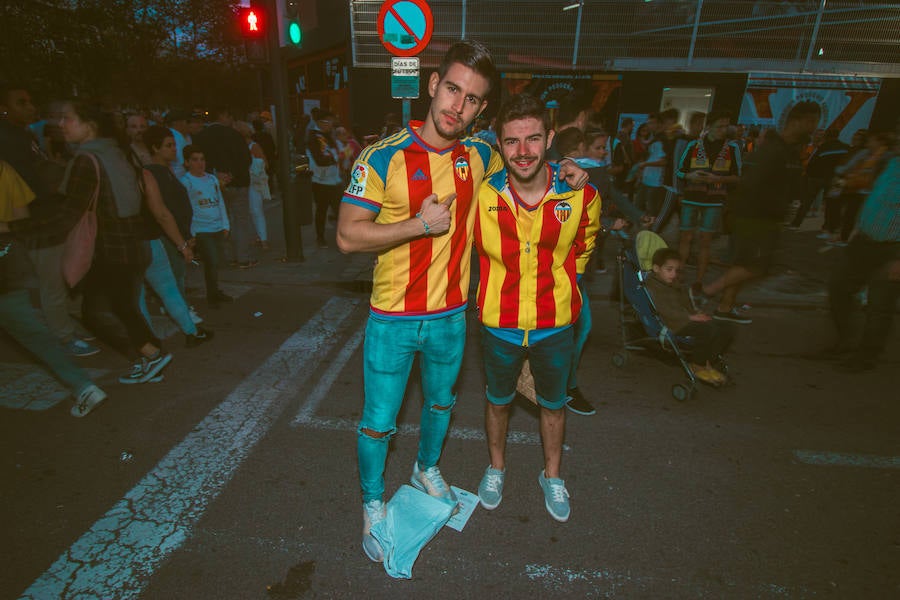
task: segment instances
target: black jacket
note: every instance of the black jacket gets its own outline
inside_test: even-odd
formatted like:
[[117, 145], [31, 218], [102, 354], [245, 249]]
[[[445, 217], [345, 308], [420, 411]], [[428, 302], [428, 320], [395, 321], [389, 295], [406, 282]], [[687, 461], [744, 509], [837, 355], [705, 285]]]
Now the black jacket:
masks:
[[248, 187], [250, 183], [249, 169], [252, 159], [248, 145], [240, 134], [234, 129], [219, 123], [213, 123], [193, 137], [194, 144], [199, 146], [203, 150], [206, 162], [206, 169], [210, 174], [219, 172], [230, 174], [232, 178], [230, 187]]

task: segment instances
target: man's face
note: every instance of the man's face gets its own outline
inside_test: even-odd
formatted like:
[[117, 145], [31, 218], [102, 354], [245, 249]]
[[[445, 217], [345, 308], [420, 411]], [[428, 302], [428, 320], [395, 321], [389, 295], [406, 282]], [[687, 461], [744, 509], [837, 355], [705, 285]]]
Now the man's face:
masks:
[[659, 123], [656, 118], [649, 118], [645, 123], [650, 134], [655, 134], [658, 129]]
[[541, 120], [533, 117], [528, 117], [512, 121], [503, 125], [500, 137], [499, 143], [505, 166], [510, 177], [521, 183], [527, 183], [533, 180], [541, 171], [545, 163], [545, 154], [552, 140], [552, 135], [548, 135]]
[[177, 154], [177, 147], [173, 137], [164, 137], [162, 144], [157, 150], [157, 153], [164, 161], [169, 162], [176, 160]]
[[21, 127], [24, 127], [34, 122], [37, 112], [35, 107], [32, 102], [30, 95], [26, 90], [10, 90], [5, 100], [1, 99], [2, 105], [2, 111], [6, 113], [6, 117], [11, 124]]
[[125, 128], [126, 134], [129, 140], [134, 143], [138, 143], [142, 142], [142, 137], [148, 126], [146, 119], [143, 115], [131, 115], [127, 118]]
[[459, 63], [452, 63], [442, 80], [437, 73], [432, 73], [429, 83], [429, 94], [432, 99], [429, 111], [429, 118], [439, 136], [448, 142], [457, 140], [485, 107], [487, 103], [486, 98], [490, 88], [489, 80], [474, 70]]
[[325, 117], [317, 121], [320, 131], [327, 134], [333, 131], [334, 125], [334, 117]]
[[724, 119], [718, 119], [710, 125], [708, 136], [711, 141], [725, 140], [729, 124], [728, 119], [722, 118]]
[[798, 120], [798, 128], [803, 136], [810, 136], [818, 128], [819, 118], [819, 114], [813, 114], [804, 116]]

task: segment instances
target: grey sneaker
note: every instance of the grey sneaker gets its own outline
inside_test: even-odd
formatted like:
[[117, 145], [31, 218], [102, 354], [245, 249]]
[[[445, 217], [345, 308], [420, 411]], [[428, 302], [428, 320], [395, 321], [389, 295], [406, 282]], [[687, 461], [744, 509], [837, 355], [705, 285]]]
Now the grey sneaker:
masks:
[[160, 350], [154, 358], [141, 357], [133, 366], [130, 372], [119, 377], [119, 382], [123, 384], [128, 384], [147, 383], [154, 379], [172, 359], [172, 354], [163, 354]]
[[456, 495], [450, 488], [442, 476], [438, 467], [434, 466], [428, 468], [423, 471], [419, 469], [418, 463], [416, 460], [411, 478], [411, 484], [418, 489], [425, 492], [431, 496], [457, 504], [458, 502]]
[[75, 417], [83, 417], [90, 413], [93, 409], [107, 398], [106, 393], [94, 384], [91, 384], [79, 393], [71, 410], [70, 414]]
[[81, 339], [76, 338], [65, 344], [65, 347], [68, 352], [74, 356], [79, 357], [85, 357], [94, 355], [100, 352], [98, 348], [91, 344]]
[[369, 559], [375, 562], [383, 562], [384, 558], [383, 550], [380, 544], [371, 534], [371, 527], [380, 522], [386, 518], [386, 509], [384, 503], [380, 500], [373, 500], [363, 503], [363, 517], [364, 521], [362, 546], [365, 553]]
[[545, 506], [547, 510], [554, 519], [560, 522], [565, 522], [569, 519], [570, 513], [569, 493], [565, 487], [564, 480], [557, 478], [546, 478], [543, 469], [539, 476], [539, 483], [543, 491], [545, 500]]
[[505, 475], [505, 470], [499, 470], [488, 466], [480, 483], [478, 489], [478, 495], [480, 502], [485, 509], [492, 510], [498, 506], [502, 500], [502, 493]]

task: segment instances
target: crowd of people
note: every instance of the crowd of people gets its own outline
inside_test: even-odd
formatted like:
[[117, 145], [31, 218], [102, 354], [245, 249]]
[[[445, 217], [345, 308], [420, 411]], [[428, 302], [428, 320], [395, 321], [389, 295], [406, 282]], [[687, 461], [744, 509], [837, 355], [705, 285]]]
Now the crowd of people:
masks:
[[[4, 84], [0, 90], [0, 161], [3, 190], [0, 230], [4, 251], [0, 257], [2, 293], [7, 305], [1, 326], [45, 363], [74, 393], [73, 415], [84, 416], [107, 397], [72, 360], [100, 353], [97, 337], [134, 361], [132, 368], [118, 379], [123, 384], [156, 382], [172, 359], [155, 330], [147, 300], [151, 294], [184, 335], [186, 348], [194, 348], [214, 338], [186, 294], [185, 281], [188, 265], [202, 265], [208, 309], [214, 309], [233, 300], [218, 287], [218, 271], [226, 262], [236, 269], [256, 267], [259, 253], [270, 249], [264, 205], [271, 197], [276, 150], [271, 117], [267, 112], [251, 113], [246, 121], [237, 121], [226, 106], [204, 113], [173, 108], [164, 113], [116, 110], [81, 99], [49, 103], [45, 119], [40, 117], [26, 85]], [[97, 215], [91, 267], [77, 282], [64, 280], [63, 267], [80, 221], [88, 212]], [[346, 174], [360, 147], [343, 129], [338, 140], [330, 134], [321, 137], [323, 148], [335, 147], [335, 170]], [[24, 289], [33, 274], [39, 285], [41, 319], [31, 312]], [[117, 324], [105, 317], [111, 310]], [[317, 114], [322, 124], [329, 119]]]
[[[457, 498], [437, 467], [453, 410], [465, 339], [473, 248], [478, 255], [477, 307], [487, 384], [485, 422], [489, 462], [477, 492], [486, 509], [499, 507], [508, 470], [505, 449], [509, 410], [525, 361], [529, 362], [540, 419], [544, 464], [537, 478], [547, 511], [557, 521], [568, 521], [571, 511], [561, 467], [566, 411], [589, 416], [596, 411], [578, 386], [577, 367], [591, 328], [590, 300], [583, 280], [591, 265], [602, 274], [602, 244], [611, 230], [663, 229], [674, 215], [679, 220], [677, 245], [655, 252], [648, 289], [670, 329], [701, 339], [692, 368], [703, 381], [722, 382], [711, 361], [731, 344], [735, 325], [752, 322], [736, 305], [741, 286], [768, 272], [791, 206], [797, 206], [788, 228], [796, 228], [824, 202], [823, 240], [846, 249], [846, 264], [838, 268], [828, 291], [839, 342], [825, 354], [844, 357], [846, 370], [870, 370], [885, 345], [900, 285], [899, 160], [891, 134], [860, 135], [846, 148], [831, 130], [817, 131], [821, 108], [805, 100], [793, 105], [779, 130], [743, 131], [726, 111], [691, 115], [684, 129], [675, 110], [650, 115], [636, 130], [630, 118], [614, 133], [575, 101], [562, 103], [554, 126], [544, 104], [524, 93], [504, 101], [491, 125], [482, 118], [474, 135], [467, 135], [484, 110], [496, 73], [489, 50], [472, 41], [453, 44], [426, 86], [432, 101], [424, 120], [403, 126], [393, 117], [363, 148], [330, 110], [316, 109], [294, 129], [294, 146], [309, 158], [318, 246], [327, 248], [326, 222], [337, 220], [335, 244], [341, 251], [378, 253], [364, 347], [364, 403], [357, 441], [363, 508], [362, 550], [375, 562], [385, 558], [384, 468], [413, 361], [418, 357], [424, 394], [418, 455], [411, 474], [411, 485], [455, 507]], [[263, 112], [242, 123], [226, 108], [211, 110], [207, 124], [195, 113], [176, 110], [157, 116], [111, 111], [79, 99], [58, 104], [58, 131], [34, 138], [35, 109], [25, 87], [0, 88], [0, 252], [0, 325], [50, 367], [74, 392], [73, 415], [84, 416], [107, 397], [70, 358], [96, 353], [95, 335], [135, 361], [118, 380], [125, 385], [158, 381], [172, 358], [152, 326], [145, 297], [152, 289], [193, 348], [214, 338], [184, 293], [186, 266], [200, 259], [208, 308], [233, 301], [218, 285], [218, 270], [225, 261], [242, 270], [254, 267], [269, 244], [263, 204], [271, 195], [270, 177], [276, 149]], [[80, 283], [82, 321], [70, 316], [71, 283], [60, 274], [70, 234], [88, 211], [96, 210], [97, 232], [92, 264]], [[29, 259], [38, 279], [46, 324], [32, 317], [21, 274]], [[731, 236], [726, 271], [710, 282], [711, 241], [723, 232]], [[859, 341], [851, 325], [856, 292], [868, 287], [867, 321]], [[685, 289], [677, 282], [696, 245], [696, 277]], [[119, 322], [111, 325], [101, 314], [108, 306]]]

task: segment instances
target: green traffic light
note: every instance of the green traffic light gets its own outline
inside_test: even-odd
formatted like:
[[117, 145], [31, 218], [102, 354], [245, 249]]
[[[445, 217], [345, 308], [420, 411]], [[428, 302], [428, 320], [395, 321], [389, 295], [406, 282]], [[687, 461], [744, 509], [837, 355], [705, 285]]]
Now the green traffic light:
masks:
[[298, 46], [302, 42], [302, 32], [299, 23], [295, 22], [291, 22], [288, 30], [290, 42]]

